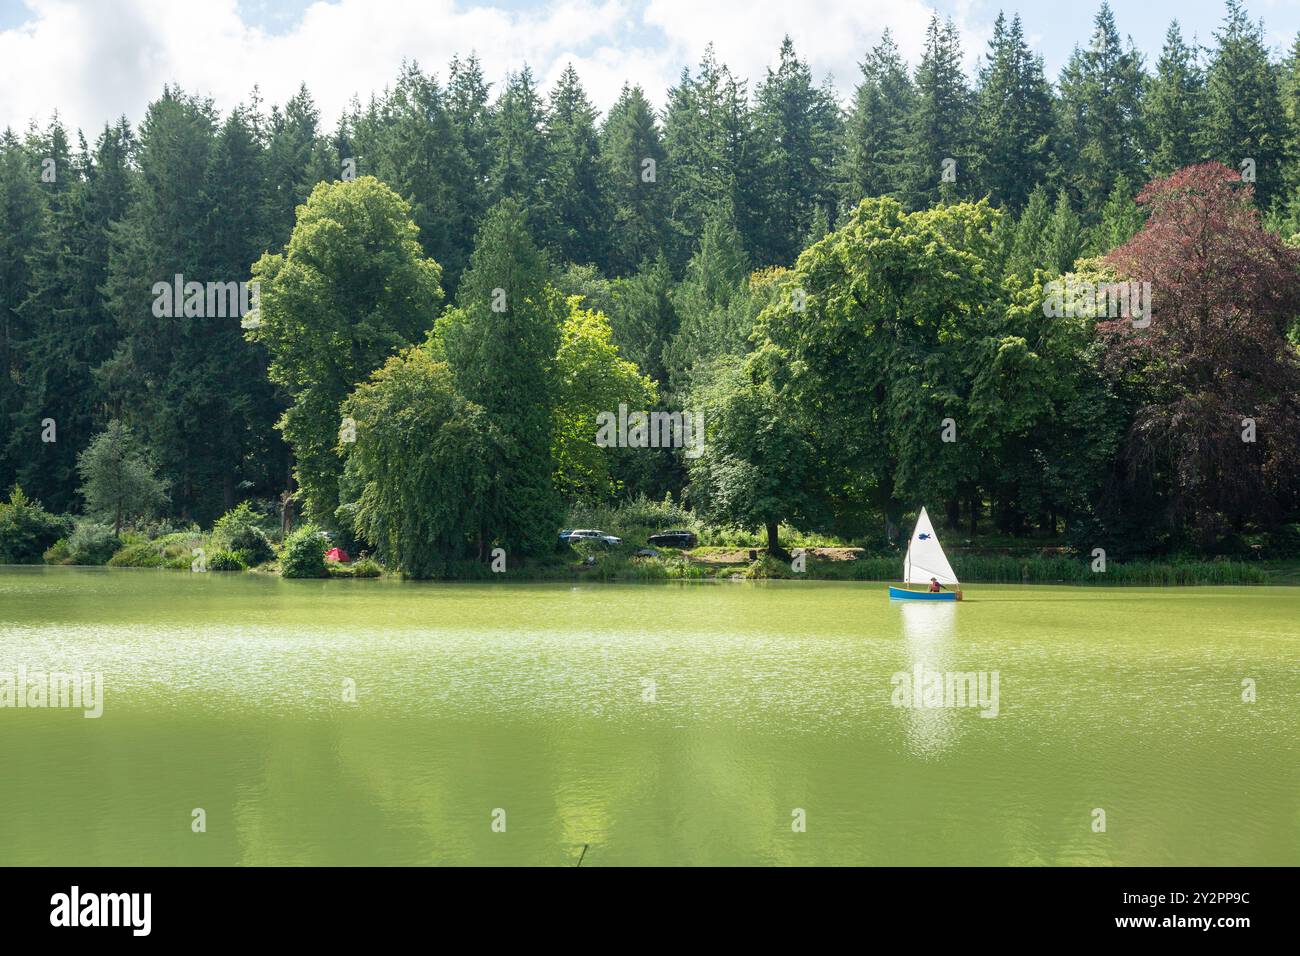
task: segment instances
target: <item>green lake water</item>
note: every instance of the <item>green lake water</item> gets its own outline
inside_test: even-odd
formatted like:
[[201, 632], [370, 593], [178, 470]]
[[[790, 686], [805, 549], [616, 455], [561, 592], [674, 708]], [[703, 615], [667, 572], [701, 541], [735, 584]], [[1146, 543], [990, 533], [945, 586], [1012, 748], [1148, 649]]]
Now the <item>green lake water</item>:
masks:
[[[72, 709], [0, 707], [0, 861], [6, 864], [574, 864], [587, 846], [583, 864], [1300, 865], [1300, 588], [1128, 589], [970, 586], [963, 604], [890, 604], [880, 584], [791, 582], [628, 585], [425, 584], [112, 569], [0, 568], [0, 673], [102, 672], [103, 716]], [[989, 707], [897, 707], [895, 674], [920, 671], [998, 674], [997, 717]], [[206, 812], [206, 832], [192, 832], [193, 809]]]

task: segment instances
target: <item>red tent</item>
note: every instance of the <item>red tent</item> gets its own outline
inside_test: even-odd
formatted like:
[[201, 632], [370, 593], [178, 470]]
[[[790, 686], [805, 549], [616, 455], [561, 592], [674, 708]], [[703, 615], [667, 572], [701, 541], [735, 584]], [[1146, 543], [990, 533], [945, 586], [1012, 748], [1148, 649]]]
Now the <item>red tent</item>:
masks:
[[328, 551], [324, 558], [328, 561], [346, 563], [350, 562], [350, 558], [347, 552], [337, 547]]

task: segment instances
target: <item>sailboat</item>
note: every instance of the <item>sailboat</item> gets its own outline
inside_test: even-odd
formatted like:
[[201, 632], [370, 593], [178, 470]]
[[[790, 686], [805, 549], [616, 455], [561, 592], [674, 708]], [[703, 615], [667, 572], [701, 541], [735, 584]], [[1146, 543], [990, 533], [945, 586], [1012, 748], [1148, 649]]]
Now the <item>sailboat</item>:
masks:
[[[890, 599], [909, 600], [952, 601], [962, 600], [962, 594], [959, 583], [939, 542], [925, 508], [922, 507], [910, 540], [904, 566], [903, 587], [889, 586], [888, 592]], [[937, 580], [942, 587], [954, 589], [935, 592], [928, 590], [932, 579]]]

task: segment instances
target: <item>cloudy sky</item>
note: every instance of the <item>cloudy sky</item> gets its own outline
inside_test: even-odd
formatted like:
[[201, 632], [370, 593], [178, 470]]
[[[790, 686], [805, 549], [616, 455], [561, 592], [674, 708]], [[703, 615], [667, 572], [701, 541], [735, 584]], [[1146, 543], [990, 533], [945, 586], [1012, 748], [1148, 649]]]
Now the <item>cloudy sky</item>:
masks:
[[[1020, 13], [1030, 40], [1054, 77], [1075, 42], [1086, 40], [1097, 4], [1053, 0], [567, 0], [549, 2], [452, 0], [0, 0], [0, 124], [23, 128], [35, 117], [43, 124], [56, 107], [68, 125], [94, 130], [123, 113], [135, 123], [166, 81], [211, 96], [222, 110], [244, 101], [255, 84], [267, 102], [281, 102], [305, 81], [330, 125], [355, 93], [364, 98], [391, 82], [403, 58], [415, 59], [427, 70], [442, 73], [452, 53], [476, 51], [494, 83], [527, 61], [546, 86], [572, 60], [598, 107], [611, 103], [624, 80], [640, 83], [657, 104], [685, 66], [696, 63], [706, 43], [713, 41], [723, 61], [741, 74], [757, 80], [773, 59], [785, 33], [819, 77], [829, 75], [843, 95], [853, 87], [863, 55], [889, 26], [909, 60], [915, 64], [931, 8], [955, 20], [962, 31], [970, 69], [984, 48], [998, 9]], [[1153, 63], [1169, 21], [1178, 18], [1186, 33], [1208, 43], [1224, 14], [1221, 0], [1111, 0], [1120, 26]], [[1264, 19], [1268, 41], [1280, 52], [1300, 30], [1300, 0], [1247, 0], [1252, 18]]]

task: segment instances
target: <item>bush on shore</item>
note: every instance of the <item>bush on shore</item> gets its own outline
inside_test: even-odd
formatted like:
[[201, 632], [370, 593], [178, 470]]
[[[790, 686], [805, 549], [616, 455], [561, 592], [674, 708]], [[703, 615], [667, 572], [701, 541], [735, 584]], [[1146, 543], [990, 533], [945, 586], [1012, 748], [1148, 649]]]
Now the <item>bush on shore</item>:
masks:
[[322, 578], [328, 576], [324, 555], [326, 551], [326, 540], [317, 528], [311, 525], [306, 525], [291, 534], [286, 541], [280, 559], [280, 570], [283, 578]]
[[56, 543], [68, 530], [68, 522], [44, 510], [39, 501], [30, 500], [19, 487], [15, 485], [7, 502], [0, 501], [0, 564], [40, 564], [45, 551]]
[[243, 502], [218, 519], [214, 525], [211, 537], [214, 546], [224, 551], [241, 554], [246, 564], [252, 566], [262, 563], [274, 557], [274, 551], [266, 533], [260, 525], [258, 517], [247, 502]]

